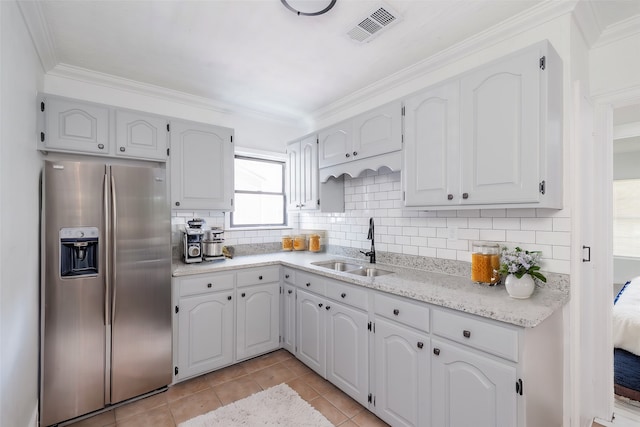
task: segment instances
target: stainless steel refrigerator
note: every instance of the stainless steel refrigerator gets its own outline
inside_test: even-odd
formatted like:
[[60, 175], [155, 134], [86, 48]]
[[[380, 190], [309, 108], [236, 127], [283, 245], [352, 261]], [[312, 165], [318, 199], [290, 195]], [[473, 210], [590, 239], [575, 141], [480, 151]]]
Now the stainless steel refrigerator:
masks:
[[171, 273], [170, 214], [165, 168], [107, 164], [95, 162], [45, 161], [42, 177], [41, 248], [41, 293], [40, 426], [52, 425], [161, 388], [171, 383]]

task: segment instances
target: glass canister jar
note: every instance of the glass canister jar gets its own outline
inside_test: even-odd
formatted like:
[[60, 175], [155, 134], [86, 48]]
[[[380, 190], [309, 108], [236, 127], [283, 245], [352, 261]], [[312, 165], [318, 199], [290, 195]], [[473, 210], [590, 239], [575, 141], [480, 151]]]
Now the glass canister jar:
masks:
[[292, 236], [288, 236], [288, 235], [282, 237], [282, 250], [285, 251], [292, 251], [293, 249], [293, 240]]
[[320, 235], [318, 234], [311, 234], [309, 237], [309, 250], [313, 252], [318, 252], [321, 250], [320, 239]]
[[295, 235], [293, 239], [293, 249], [297, 251], [303, 251], [307, 249], [306, 244], [306, 235]]
[[473, 242], [472, 247], [471, 281], [479, 283], [494, 285], [499, 281], [500, 277], [498, 272], [500, 265], [500, 249], [499, 245], [495, 243], [479, 242]]

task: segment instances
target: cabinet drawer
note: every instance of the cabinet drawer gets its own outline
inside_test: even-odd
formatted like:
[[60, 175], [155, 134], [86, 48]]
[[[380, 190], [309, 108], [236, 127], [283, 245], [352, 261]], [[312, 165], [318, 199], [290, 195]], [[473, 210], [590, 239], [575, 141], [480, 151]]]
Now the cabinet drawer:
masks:
[[199, 275], [188, 277], [181, 277], [179, 280], [179, 296], [185, 296], [194, 295], [230, 289], [234, 288], [234, 273], [228, 274], [206, 275]]
[[433, 310], [433, 333], [438, 335], [500, 357], [517, 362], [518, 360], [518, 331], [508, 327], [455, 313], [437, 310]]
[[374, 296], [374, 308], [376, 314], [413, 327], [420, 330], [427, 332], [429, 331], [429, 308], [421, 304], [384, 295], [385, 294], [377, 293]]
[[284, 282], [291, 284], [295, 284], [296, 270], [289, 268], [284, 268], [283, 271], [283, 278]]
[[368, 292], [364, 289], [334, 281], [328, 281], [326, 284], [326, 296], [342, 303], [365, 310], [368, 308]]
[[279, 272], [280, 266], [271, 266], [269, 267], [253, 268], [237, 272], [237, 287], [266, 283], [279, 282], [280, 280]]
[[321, 276], [319, 276], [298, 271], [296, 275], [295, 283], [297, 287], [310, 291], [316, 294], [324, 296], [326, 291], [325, 286], [327, 280]]

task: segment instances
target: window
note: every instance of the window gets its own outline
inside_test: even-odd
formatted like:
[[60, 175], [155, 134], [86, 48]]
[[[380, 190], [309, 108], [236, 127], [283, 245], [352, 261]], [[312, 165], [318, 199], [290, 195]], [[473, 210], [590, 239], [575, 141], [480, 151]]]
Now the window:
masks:
[[285, 162], [240, 156], [235, 156], [235, 186], [234, 209], [230, 216], [230, 227], [286, 226], [284, 183]]
[[613, 231], [613, 250], [614, 256], [627, 257], [636, 257], [640, 258], [640, 179], [614, 180], [613, 191], [614, 206], [613, 213], [614, 218]]

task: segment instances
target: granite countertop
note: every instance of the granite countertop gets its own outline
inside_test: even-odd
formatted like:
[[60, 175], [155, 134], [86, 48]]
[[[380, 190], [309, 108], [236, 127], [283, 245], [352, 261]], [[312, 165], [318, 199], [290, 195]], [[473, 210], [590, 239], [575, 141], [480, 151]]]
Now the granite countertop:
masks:
[[557, 310], [563, 307], [569, 300], [569, 293], [546, 286], [538, 286], [530, 299], [520, 300], [509, 297], [503, 285], [489, 286], [473, 283], [469, 278], [410, 268], [375, 263], [376, 268], [392, 271], [393, 274], [370, 277], [365, 277], [337, 271], [314, 265], [311, 263], [333, 260], [347, 261], [365, 266], [370, 265], [365, 258], [356, 260], [325, 253], [297, 252], [279, 252], [259, 255], [240, 256], [222, 261], [186, 264], [179, 260], [174, 260], [173, 269], [173, 277], [216, 272], [234, 269], [272, 265], [282, 265], [310, 272], [341, 281], [440, 306], [523, 327], [535, 327]]

